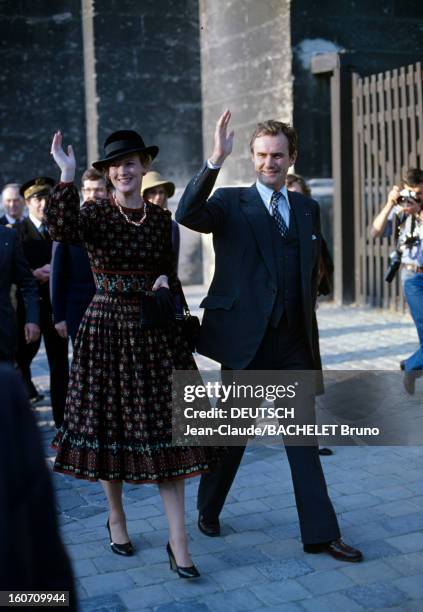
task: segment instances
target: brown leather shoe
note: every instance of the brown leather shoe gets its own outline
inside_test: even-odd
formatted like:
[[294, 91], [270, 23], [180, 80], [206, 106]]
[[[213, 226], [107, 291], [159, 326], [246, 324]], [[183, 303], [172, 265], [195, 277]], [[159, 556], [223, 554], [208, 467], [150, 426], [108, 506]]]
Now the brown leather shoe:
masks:
[[201, 532], [205, 535], [211, 537], [216, 537], [220, 536], [220, 524], [218, 519], [214, 520], [215, 521], [210, 521], [206, 519], [200, 513], [198, 520], [198, 527]]
[[349, 562], [360, 562], [363, 558], [362, 552], [346, 544], [345, 544], [341, 538], [327, 543], [311, 544], [304, 544], [303, 547], [305, 553], [317, 554], [322, 552], [326, 552], [336, 559]]

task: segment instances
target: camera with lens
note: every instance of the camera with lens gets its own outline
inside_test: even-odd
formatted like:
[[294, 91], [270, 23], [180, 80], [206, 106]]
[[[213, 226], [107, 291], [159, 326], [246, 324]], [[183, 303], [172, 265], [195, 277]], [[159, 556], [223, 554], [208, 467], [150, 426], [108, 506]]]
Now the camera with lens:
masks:
[[389, 257], [389, 263], [387, 271], [384, 278], [386, 282], [391, 283], [395, 276], [401, 264], [401, 260], [402, 254], [400, 250], [397, 249], [391, 253]]
[[404, 248], [410, 248], [419, 242], [420, 238], [411, 234], [407, 234], [404, 239], [402, 239], [400, 244], [397, 249], [392, 252], [389, 257], [389, 263], [387, 271], [384, 278], [386, 282], [391, 283], [395, 276], [401, 264], [402, 253]]
[[404, 203], [419, 204], [421, 207], [421, 204], [417, 196], [416, 192], [410, 189], [405, 188], [400, 191], [400, 194], [398, 200], [398, 204], [406, 204]]

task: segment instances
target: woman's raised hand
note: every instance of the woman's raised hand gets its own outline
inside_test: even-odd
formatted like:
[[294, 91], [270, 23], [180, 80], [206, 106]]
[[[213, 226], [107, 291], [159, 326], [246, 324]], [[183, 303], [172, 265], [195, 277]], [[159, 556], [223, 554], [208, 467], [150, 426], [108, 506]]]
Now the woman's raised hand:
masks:
[[61, 182], [69, 182], [73, 181], [75, 174], [76, 162], [71, 144], [67, 148], [67, 153], [63, 150], [62, 143], [63, 138], [60, 130], [54, 134], [51, 149], [51, 153], [54, 159], [61, 171]]

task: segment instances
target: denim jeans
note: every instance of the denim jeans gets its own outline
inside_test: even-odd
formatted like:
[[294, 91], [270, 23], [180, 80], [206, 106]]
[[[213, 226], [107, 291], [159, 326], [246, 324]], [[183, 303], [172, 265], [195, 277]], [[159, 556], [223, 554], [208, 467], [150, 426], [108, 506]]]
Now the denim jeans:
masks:
[[409, 307], [410, 313], [416, 326], [420, 345], [419, 349], [405, 361], [405, 371], [418, 370], [423, 370], [423, 273], [409, 273], [405, 279], [403, 276], [403, 286], [405, 298]]

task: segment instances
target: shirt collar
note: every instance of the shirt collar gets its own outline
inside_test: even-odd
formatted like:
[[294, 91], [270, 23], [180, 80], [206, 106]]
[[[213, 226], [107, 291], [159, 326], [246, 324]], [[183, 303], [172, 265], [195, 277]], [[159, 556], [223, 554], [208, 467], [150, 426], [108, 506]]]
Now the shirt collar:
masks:
[[38, 230], [42, 224], [43, 223], [34, 216], [30, 213], [29, 212], [29, 217], [30, 219], [37, 229]]
[[[263, 202], [266, 206], [269, 211], [270, 208], [270, 203], [272, 195], [274, 190], [270, 188], [263, 184], [257, 179], [256, 182], [256, 187]], [[284, 197], [289, 209], [290, 209], [290, 204], [288, 196], [288, 191], [286, 185], [283, 185], [279, 191]]]
[[9, 215], [8, 213], [5, 213], [5, 216], [9, 224], [13, 225], [17, 220]]

